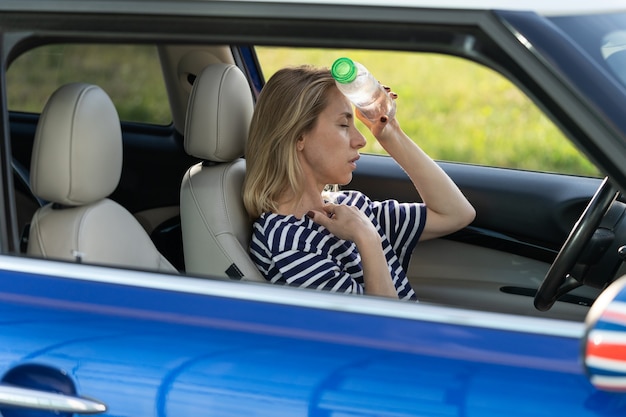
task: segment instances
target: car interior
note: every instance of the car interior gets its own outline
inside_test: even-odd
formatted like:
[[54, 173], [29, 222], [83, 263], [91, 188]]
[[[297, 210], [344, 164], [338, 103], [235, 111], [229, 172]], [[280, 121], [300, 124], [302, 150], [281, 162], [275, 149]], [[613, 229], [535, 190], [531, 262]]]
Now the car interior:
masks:
[[[53, 80], [55, 94], [48, 93], [46, 108], [11, 111], [10, 119], [17, 229], [21, 239], [16, 245], [23, 255], [180, 274], [205, 279], [229, 279], [265, 282], [247, 256], [250, 225], [239, 195], [245, 169], [245, 138], [255, 99], [263, 79], [250, 64], [243, 51], [254, 50], [221, 45], [149, 44], [155, 51], [165, 86], [170, 121], [164, 124], [129, 121], [115, 112], [106, 87], [88, 79]], [[420, 302], [486, 311], [580, 321], [608, 280], [598, 280], [597, 286], [583, 286], [566, 294], [547, 312], [533, 308], [533, 297], [569, 232], [601, 183], [601, 178], [512, 169], [451, 161], [439, 162], [476, 208], [477, 219], [467, 228], [444, 238], [419, 243], [412, 257], [408, 275]], [[404, 171], [387, 155], [363, 154], [349, 188], [360, 190], [373, 199], [420, 200]], [[611, 251], [600, 251], [586, 266], [585, 274], [618, 277], [624, 272], [621, 260], [613, 254], [617, 241], [611, 243]], [[618, 235], [625, 204], [615, 201], [603, 223]], [[19, 93], [19, 86], [11, 83], [12, 66], [8, 68], [7, 94]], [[32, 45], [15, 54], [13, 69], [30, 51]]]

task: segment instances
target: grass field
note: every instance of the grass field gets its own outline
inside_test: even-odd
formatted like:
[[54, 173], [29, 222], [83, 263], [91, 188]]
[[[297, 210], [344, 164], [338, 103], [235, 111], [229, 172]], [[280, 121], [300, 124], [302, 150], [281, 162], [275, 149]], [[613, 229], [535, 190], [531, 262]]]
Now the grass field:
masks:
[[[277, 70], [286, 66], [309, 64], [330, 67], [335, 58], [347, 56], [365, 65], [382, 84], [389, 85], [398, 95], [398, 118], [404, 130], [427, 152], [437, 160], [458, 161], [495, 166], [596, 176], [599, 172], [563, 135], [532, 101], [508, 80], [492, 70], [460, 58], [429, 54], [371, 51], [354, 51], [263, 47], [256, 49], [267, 80]], [[360, 126], [368, 139], [367, 152], [383, 152], [373, 138]]]
[[122, 120], [164, 124], [171, 123], [171, 113], [156, 48], [148, 45], [117, 45], [113, 46], [84, 44], [70, 45], [58, 44], [36, 48], [21, 56], [10, 66], [7, 74], [8, 98], [9, 109], [37, 113], [41, 111], [48, 97], [59, 86], [69, 82], [84, 82], [99, 85], [110, 95]]

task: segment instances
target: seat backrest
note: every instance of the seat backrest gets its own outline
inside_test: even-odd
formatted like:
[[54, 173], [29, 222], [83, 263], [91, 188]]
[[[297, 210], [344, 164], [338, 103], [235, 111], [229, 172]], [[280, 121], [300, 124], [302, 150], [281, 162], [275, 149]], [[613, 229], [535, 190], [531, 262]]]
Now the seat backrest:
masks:
[[196, 78], [190, 95], [186, 118], [184, 146], [187, 153], [204, 161], [189, 168], [182, 181], [180, 205], [184, 255], [186, 272], [217, 277], [258, 281], [265, 281], [247, 253], [251, 234], [251, 222], [243, 205], [242, 188], [245, 172], [244, 151], [253, 110], [253, 100], [249, 84], [239, 68], [229, 64], [213, 64], [205, 68]]
[[120, 121], [116, 110], [108, 95], [98, 86], [81, 83], [71, 83], [60, 87], [49, 99], [40, 117], [36, 132], [31, 159], [31, 188], [34, 195], [49, 202], [34, 213], [30, 228], [27, 253], [34, 256], [89, 263], [115, 265], [143, 269], [151, 269], [172, 272], [177, 271], [157, 250], [147, 233], [131, 213], [117, 203], [107, 198], [117, 186], [121, 176], [122, 164], [122, 142]]

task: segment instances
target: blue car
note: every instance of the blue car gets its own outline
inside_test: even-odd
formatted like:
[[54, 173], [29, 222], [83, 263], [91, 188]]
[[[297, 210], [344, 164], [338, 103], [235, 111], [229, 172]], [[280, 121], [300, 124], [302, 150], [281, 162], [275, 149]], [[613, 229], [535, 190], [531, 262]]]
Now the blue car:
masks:
[[[349, 0], [328, 1], [90, 0], [7, 0], [0, 2], [2, 148], [0, 152], [0, 414], [4, 417], [100, 414], [104, 416], [309, 416], [313, 417], [400, 416], [536, 416], [617, 417], [626, 415], [626, 120], [626, 4], [605, 0], [579, 5], [557, 2]], [[267, 79], [281, 67], [300, 64], [329, 65], [341, 55], [354, 58], [398, 93], [398, 120], [453, 180], [477, 211], [475, 221], [455, 234], [417, 243], [406, 272], [418, 303], [279, 285], [268, 283], [248, 256], [251, 226], [241, 200], [247, 130], [253, 106]], [[421, 201], [407, 174], [370, 139], [348, 186], [376, 200]]]

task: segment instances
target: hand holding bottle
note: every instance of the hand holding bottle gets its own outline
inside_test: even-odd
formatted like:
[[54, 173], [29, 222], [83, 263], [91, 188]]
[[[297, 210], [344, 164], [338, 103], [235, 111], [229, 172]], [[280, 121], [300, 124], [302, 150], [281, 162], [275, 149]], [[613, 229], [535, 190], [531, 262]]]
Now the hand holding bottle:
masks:
[[336, 59], [331, 68], [331, 73], [336, 82], [338, 89], [351, 101], [364, 117], [373, 123], [375, 123], [386, 116], [389, 121], [395, 116], [396, 108], [395, 102], [389, 93], [389, 90], [382, 86], [364, 66], [346, 57]]
[[[391, 118], [387, 116], [382, 116], [378, 119], [373, 121], [369, 119], [357, 108], [355, 108], [355, 115], [371, 132], [376, 139], [382, 139], [381, 135], [386, 126], [387, 126], [391, 123], [397, 123], [397, 119], [395, 117]], [[397, 95], [396, 93], [390, 91], [389, 87], [384, 86], [384, 88], [390, 96], [395, 102]]]

